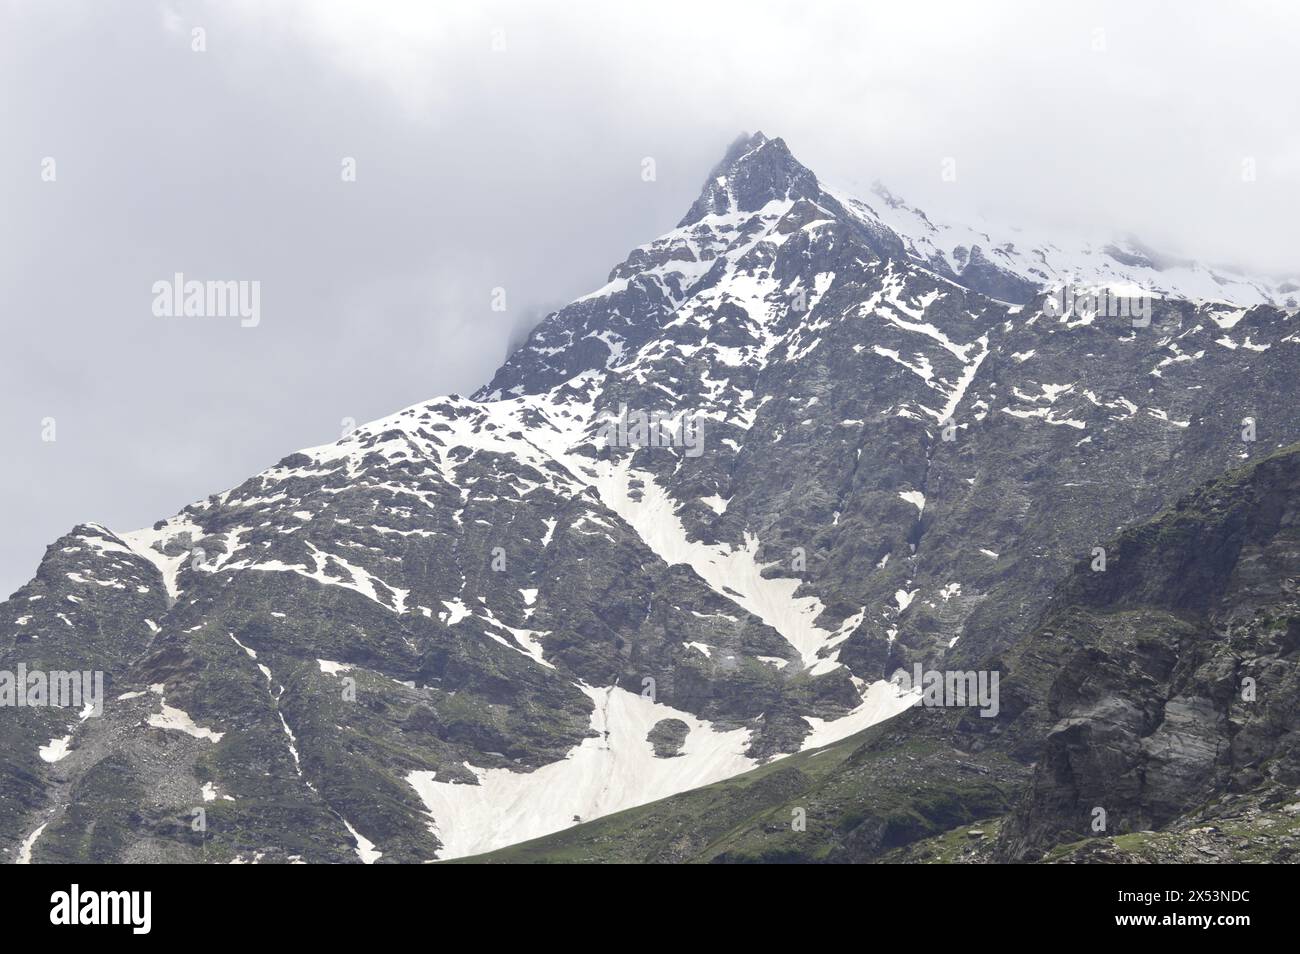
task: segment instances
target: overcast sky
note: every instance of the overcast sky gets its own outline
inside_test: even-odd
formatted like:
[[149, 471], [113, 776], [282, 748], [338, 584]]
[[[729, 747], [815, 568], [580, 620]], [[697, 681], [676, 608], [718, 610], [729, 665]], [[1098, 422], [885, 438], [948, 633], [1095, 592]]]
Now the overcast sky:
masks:
[[[939, 220], [987, 219], [1068, 232], [1132, 233], [1169, 252], [1276, 273], [1300, 271], [1294, 232], [1300, 217], [1300, 8], [1246, 3], [975, 3], [544, 2], [518, 3], [0, 1], [0, 433], [8, 465], [0, 469], [0, 598], [31, 577], [47, 544], [82, 520], [132, 530], [239, 482], [298, 448], [336, 440], [346, 417], [362, 422], [445, 392], [470, 392], [492, 375], [513, 335], [552, 308], [599, 285], [628, 250], [675, 225], [723, 150], [742, 129], [785, 138], [796, 156], [830, 184], [862, 192], [877, 178]], [[261, 282], [261, 323], [245, 328], [235, 319], [155, 318], [152, 285], [178, 272], [192, 278]], [[506, 289], [507, 312], [491, 310], [493, 288]], [[956, 159], [957, 181], [941, 180], [943, 158]], [[655, 158], [657, 180], [642, 181], [642, 158]], [[345, 157], [356, 159], [356, 182], [341, 177]]]

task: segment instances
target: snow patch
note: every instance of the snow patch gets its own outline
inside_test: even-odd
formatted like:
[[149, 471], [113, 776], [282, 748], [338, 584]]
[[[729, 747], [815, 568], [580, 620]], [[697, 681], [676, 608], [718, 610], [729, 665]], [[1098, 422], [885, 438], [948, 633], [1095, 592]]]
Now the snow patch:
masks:
[[[575, 816], [585, 821], [737, 775], [755, 765], [744, 753], [751, 735], [746, 728], [717, 733], [708, 721], [617, 687], [597, 688], [579, 686], [594, 704], [590, 725], [596, 735], [585, 739], [563, 759], [528, 772], [470, 767], [479, 780], [478, 786], [436, 781], [433, 771], [414, 771], [406, 777], [432, 815], [432, 829], [444, 844], [438, 858], [447, 860], [492, 850], [571, 827]], [[646, 736], [657, 721], [678, 718], [690, 727], [680, 755], [671, 759], [657, 758]]]
[[925, 507], [926, 499], [924, 494], [918, 491], [900, 491], [898, 494], [899, 497], [917, 507], [918, 512], [923, 512]]

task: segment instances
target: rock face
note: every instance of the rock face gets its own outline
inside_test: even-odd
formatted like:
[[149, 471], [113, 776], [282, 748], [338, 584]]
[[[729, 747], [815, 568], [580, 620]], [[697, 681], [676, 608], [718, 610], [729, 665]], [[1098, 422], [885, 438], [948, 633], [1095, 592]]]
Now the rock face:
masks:
[[1292, 802], [1300, 783], [1300, 524], [1300, 452], [1290, 452], [1207, 486], [1154, 522], [1121, 535], [1105, 573], [1078, 570], [1060, 593], [1061, 606], [1035, 634], [1028, 672], [1031, 684], [1052, 671], [1050, 687], [1043, 698], [1025, 698], [1029, 738], [1042, 734], [1032, 782], [1004, 829], [999, 854], [1011, 860], [1037, 859], [1053, 846], [1091, 834], [1097, 808], [1105, 811], [1105, 832], [1120, 834], [1162, 829], [1216, 801], [1250, 795], [1262, 803]]
[[[489, 850], [764, 767], [789, 780], [801, 750], [836, 743], [907, 708], [911, 700], [885, 679], [912, 664], [970, 667], [1020, 650], [1062, 581], [1121, 527], [1149, 518], [1200, 482], [1300, 437], [1294, 370], [1300, 331], [1272, 287], [1126, 251], [1079, 254], [1085, 274], [1162, 289], [1143, 320], [1078, 305], [1063, 310], [1047, 284], [1071, 267], [1055, 250], [1010, 247], [937, 225], [882, 191], [874, 205], [828, 193], [782, 142], [757, 133], [734, 143], [677, 229], [631, 252], [601, 288], [546, 318], [477, 395], [434, 399], [287, 458], [246, 482], [133, 534], [82, 525], [49, 548], [35, 579], [0, 606], [0, 669], [96, 670], [107, 685], [102, 715], [48, 707], [0, 710], [0, 837], [11, 857], [45, 861], [419, 861]], [[1004, 754], [974, 804], [934, 818], [969, 820], [1001, 810], [1039, 743], [1029, 728], [1063, 705], [1056, 789], [1037, 767], [1033, 786], [1044, 806], [1058, 803], [1101, 721], [1089, 715], [1090, 694], [1035, 695], [1027, 684], [964, 735]], [[1160, 703], [1170, 727], [1105, 765], [1150, 767], [1133, 818], [1155, 826], [1207, 783], [1204, 764], [1220, 757], [1222, 696], [1196, 690]], [[1182, 674], [1185, 606], [1170, 604], [1166, 647], [1106, 658], [1166, 682]], [[927, 834], [938, 821], [914, 824], [899, 793], [897, 817], [824, 850], [861, 857]], [[1002, 853], [1027, 858], [1068, 829], [1043, 808], [1007, 823]], [[1151, 725], [1153, 701], [1119, 695], [1094, 702], [1118, 732]], [[881, 729], [922, 747], [938, 730], [911, 710]], [[940, 802], [964, 777], [933, 745], [930, 786]], [[1189, 599], [1207, 599], [1223, 563], [1179, 573]], [[1238, 303], [1189, 297], [1207, 280]], [[909, 779], [907, 765], [891, 761], [878, 771]]]

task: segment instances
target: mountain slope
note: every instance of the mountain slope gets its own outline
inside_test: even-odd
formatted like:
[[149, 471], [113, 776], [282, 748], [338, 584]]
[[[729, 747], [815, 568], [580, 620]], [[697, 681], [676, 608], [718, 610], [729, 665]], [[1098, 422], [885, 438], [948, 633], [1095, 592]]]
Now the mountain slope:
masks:
[[[1300, 438], [1294, 373], [1298, 328], [1274, 306], [1157, 298], [1148, 326], [1083, 310], [1057, 314], [1043, 289], [1014, 305], [985, 293], [1020, 273], [940, 267], [862, 205], [832, 196], [780, 141], [758, 133], [735, 143], [677, 229], [630, 253], [602, 288], [549, 316], [476, 396], [439, 398], [360, 427], [334, 444], [298, 452], [244, 483], [135, 534], [81, 526], [49, 549], [35, 580], [0, 606], [0, 669], [29, 664], [101, 669], [110, 690], [102, 717], [33, 710], [3, 722], [0, 829], [11, 856], [45, 860], [431, 860], [482, 852], [738, 774], [779, 757], [835, 742], [904, 710], [911, 700], [885, 680], [898, 666], [982, 657], [1014, 644], [1076, 561], [1113, 532], [1258, 450]], [[1241, 440], [1244, 418], [1254, 421], [1256, 441]]]
[[[1106, 542], [1112, 559], [1104, 572], [1083, 561], [1063, 584], [1031, 633], [1006, 652], [981, 663], [1002, 673], [1002, 711], [992, 720], [951, 709], [919, 708], [825, 749], [797, 756], [742, 776], [473, 860], [492, 861], [1025, 861], [1294, 861], [1300, 836], [1300, 723], [1294, 702], [1300, 690], [1300, 450], [1298, 446], [1213, 481], [1159, 516]], [[1094, 830], [1098, 808], [1105, 812], [1105, 830]], [[804, 813], [804, 831], [793, 824], [797, 811]]]

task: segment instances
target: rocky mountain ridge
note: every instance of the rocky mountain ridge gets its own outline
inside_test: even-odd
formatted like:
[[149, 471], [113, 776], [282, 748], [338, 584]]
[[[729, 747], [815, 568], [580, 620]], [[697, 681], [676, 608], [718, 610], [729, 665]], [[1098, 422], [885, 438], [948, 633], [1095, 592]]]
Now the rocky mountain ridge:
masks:
[[[11, 857], [38, 860], [425, 861], [489, 850], [746, 772], [840, 740], [906, 709], [911, 700], [886, 678], [913, 663], [957, 665], [1013, 646], [1082, 554], [1228, 466], [1300, 437], [1293, 376], [1298, 330], [1284, 308], [1155, 296], [1146, 324], [1084, 308], [1061, 312], [1046, 291], [987, 251], [941, 267], [923, 242], [887, 227], [871, 206], [832, 196], [780, 141], [758, 134], [735, 143], [677, 229], [632, 252], [601, 288], [549, 316], [474, 398], [439, 398], [360, 427], [333, 444], [305, 450], [147, 530], [124, 534], [86, 524], [51, 546], [34, 580], [0, 606], [0, 665], [103, 671], [110, 690], [102, 717], [48, 708], [5, 713], [0, 824]], [[629, 441], [628, 414], [670, 422]], [[1116, 259], [1115, 282], [1149, 267]]]

